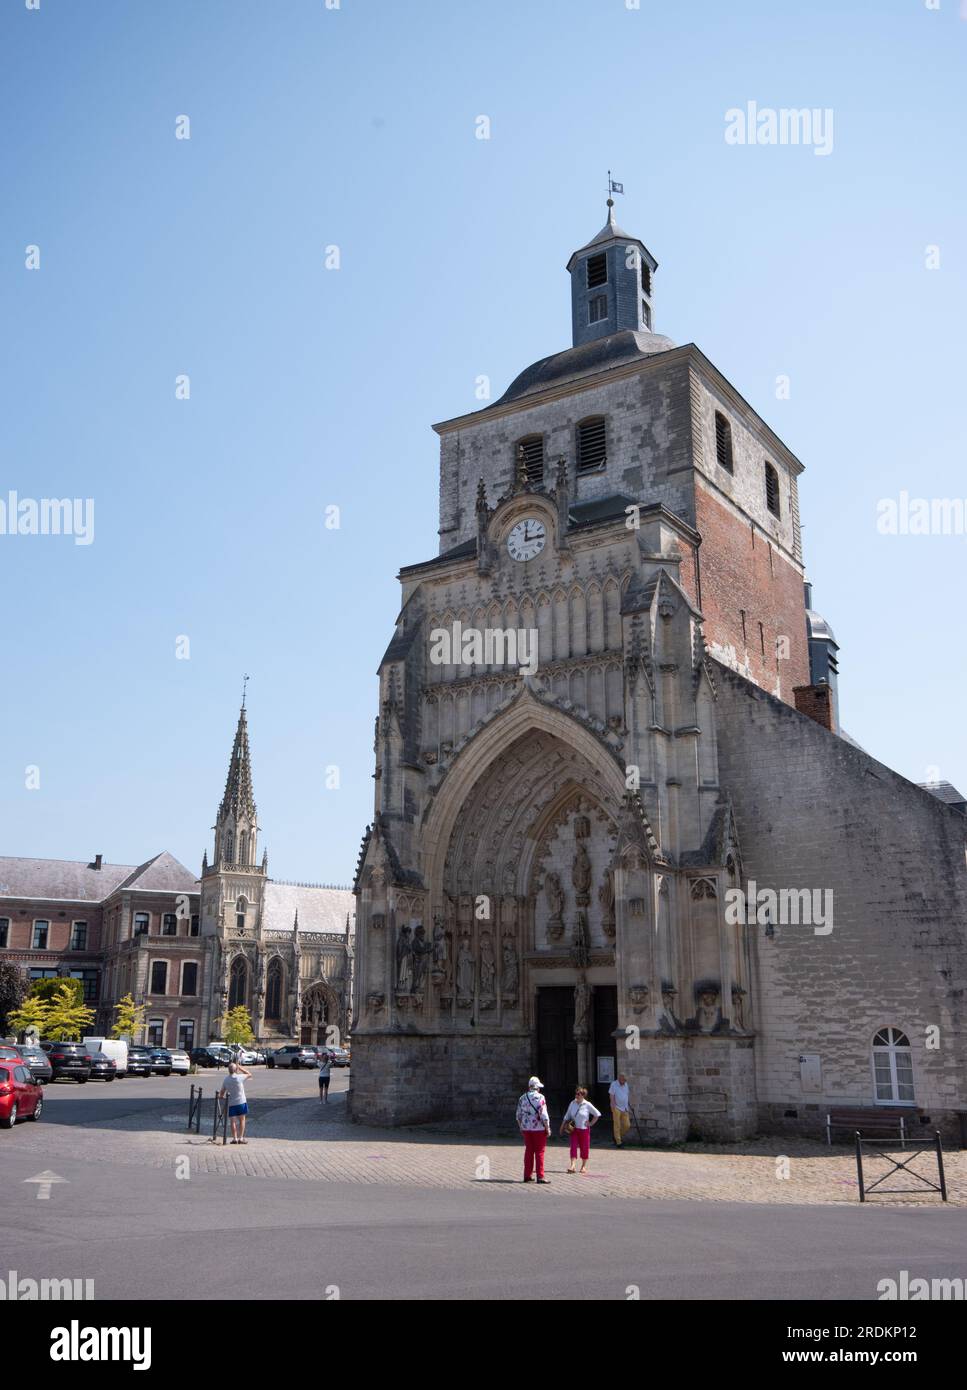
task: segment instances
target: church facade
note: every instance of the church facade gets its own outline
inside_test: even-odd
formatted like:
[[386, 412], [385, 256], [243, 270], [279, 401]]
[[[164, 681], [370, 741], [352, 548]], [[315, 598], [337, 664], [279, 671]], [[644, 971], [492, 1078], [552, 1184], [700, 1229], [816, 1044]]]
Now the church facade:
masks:
[[570, 258], [573, 346], [527, 368], [493, 405], [435, 426], [440, 438], [440, 554], [401, 570], [401, 613], [379, 671], [374, 821], [365, 834], [356, 878], [357, 934], [351, 1108], [357, 1120], [391, 1124], [504, 1112], [535, 1070], [558, 1111], [581, 1081], [600, 1105], [616, 1072], [629, 1076], [637, 1117], [650, 1139], [737, 1139], [763, 1128], [819, 1133], [832, 1105], [907, 1105], [912, 1123], [953, 1128], [967, 1103], [967, 878], [963, 811], [884, 768], [841, 734], [838, 721], [836, 640], [807, 602], [799, 523], [800, 462], [694, 344], [678, 346], [652, 330], [656, 261], [642, 242], [617, 228], [611, 204], [604, 229]]
[[213, 859], [204, 854], [201, 878], [165, 851], [138, 865], [115, 864], [99, 853], [89, 862], [0, 857], [0, 957], [21, 967], [31, 980], [71, 976], [82, 983], [85, 1000], [95, 1013], [91, 1034], [110, 1034], [118, 1001], [130, 993], [144, 1009], [144, 1029], [136, 1041], [191, 1050], [221, 1036], [225, 1010], [242, 1004], [248, 1011], [257, 1040], [266, 1045], [334, 1042], [348, 1034], [354, 952], [354, 899], [349, 889], [270, 879], [266, 852], [260, 855], [246, 712], [243, 705], [235, 733], [225, 790], [216, 820]]

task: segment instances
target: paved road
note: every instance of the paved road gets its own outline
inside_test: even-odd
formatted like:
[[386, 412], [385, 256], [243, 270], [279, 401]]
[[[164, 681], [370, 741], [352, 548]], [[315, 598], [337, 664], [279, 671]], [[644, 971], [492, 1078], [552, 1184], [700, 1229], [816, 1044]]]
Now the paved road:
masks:
[[[177, 1164], [159, 1168], [64, 1156], [60, 1145], [55, 1170], [62, 1179], [45, 1201], [37, 1197], [38, 1147], [18, 1142], [46, 1124], [97, 1122], [106, 1106], [112, 1115], [181, 1107], [190, 1083], [174, 1078], [124, 1081], [109, 1087], [49, 1086], [45, 1119], [0, 1135], [2, 1244], [1, 1266], [32, 1277], [93, 1278], [97, 1298], [318, 1298], [335, 1288], [343, 1299], [625, 1299], [636, 1288], [642, 1298], [873, 1299], [878, 1280], [898, 1276], [967, 1277], [967, 1210], [650, 1201], [614, 1198], [574, 1203], [555, 1185], [514, 1189], [511, 1202], [503, 1185], [468, 1181], [464, 1191], [197, 1172], [179, 1178]], [[258, 1073], [258, 1092], [281, 1102], [313, 1093], [313, 1074]], [[346, 1074], [334, 1077], [337, 1090], [346, 1088]]]

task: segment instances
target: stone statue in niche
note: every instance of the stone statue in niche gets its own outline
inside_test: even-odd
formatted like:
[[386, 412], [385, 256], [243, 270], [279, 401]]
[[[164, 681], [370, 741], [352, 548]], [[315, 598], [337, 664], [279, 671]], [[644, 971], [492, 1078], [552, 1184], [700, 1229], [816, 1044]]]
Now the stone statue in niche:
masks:
[[565, 897], [559, 876], [551, 871], [546, 877], [544, 886], [549, 910], [547, 933], [550, 941], [560, 941], [563, 936], [564, 929], [563, 916], [565, 908]]
[[599, 889], [599, 900], [602, 912], [602, 926], [605, 936], [610, 939], [614, 939], [616, 933], [614, 903], [615, 903], [613, 870], [606, 869], [601, 887]]
[[504, 1001], [508, 1003], [516, 1002], [519, 990], [519, 966], [515, 941], [509, 937], [505, 937], [502, 946], [502, 964], [501, 991]]
[[589, 906], [592, 875], [590, 859], [584, 841], [587, 836], [578, 833], [582, 824], [590, 829], [586, 818], [582, 817], [576, 822], [575, 833], [575, 855], [572, 870], [572, 883], [575, 888], [577, 907], [585, 907]]
[[732, 992], [733, 1026], [740, 1031], [746, 1031], [745, 1012], [745, 1003], [747, 991], [738, 985], [733, 985]]
[[575, 1012], [573, 1034], [576, 1040], [586, 1040], [588, 1036], [590, 1008], [590, 987], [583, 978], [576, 985], [574, 991], [574, 1006]]
[[432, 973], [434, 981], [439, 984], [448, 978], [450, 957], [449, 946], [449, 937], [446, 931], [441, 918], [437, 917], [434, 924], [432, 951], [433, 955], [433, 962]]
[[371, 926], [373, 930], [382, 930], [385, 923], [385, 919], [384, 914], [380, 913], [372, 914], [371, 921]]
[[696, 1013], [696, 1023], [701, 1032], [709, 1033], [713, 1031], [720, 1021], [719, 998], [719, 991], [717, 987], [708, 986], [700, 988], [698, 995], [698, 1003]]
[[396, 958], [397, 971], [396, 980], [396, 989], [398, 994], [407, 994], [411, 993], [413, 964], [412, 949], [412, 935], [410, 925], [403, 925], [400, 930], [397, 943]]
[[481, 936], [480, 945], [480, 995], [482, 1007], [486, 1008], [493, 1007], [496, 996], [496, 961], [494, 953], [492, 938], [488, 932], [484, 932]]
[[428, 959], [433, 949], [432, 944], [426, 940], [424, 924], [419, 923], [414, 931], [411, 949], [412, 963], [411, 978], [411, 993], [422, 994]]
[[458, 1002], [462, 1005], [467, 1005], [472, 1002], [475, 985], [475, 965], [469, 937], [464, 935], [461, 939], [458, 955], [456, 974]]

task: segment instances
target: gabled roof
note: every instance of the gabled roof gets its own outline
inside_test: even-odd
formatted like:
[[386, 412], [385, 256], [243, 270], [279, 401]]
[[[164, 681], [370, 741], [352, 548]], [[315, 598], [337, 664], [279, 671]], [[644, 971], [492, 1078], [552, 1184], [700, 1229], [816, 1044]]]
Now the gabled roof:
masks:
[[98, 870], [93, 863], [47, 859], [0, 857], [0, 897], [98, 903], [105, 900], [118, 889], [189, 893], [198, 891], [198, 878], [165, 851], [138, 866], [103, 863]]

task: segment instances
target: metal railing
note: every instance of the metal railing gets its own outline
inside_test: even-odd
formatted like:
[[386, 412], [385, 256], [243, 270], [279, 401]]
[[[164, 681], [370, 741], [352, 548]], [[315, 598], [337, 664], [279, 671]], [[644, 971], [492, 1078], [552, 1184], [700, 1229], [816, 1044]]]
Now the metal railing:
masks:
[[[947, 1202], [947, 1195], [940, 1130], [935, 1131], [934, 1139], [909, 1153], [900, 1140], [902, 1159], [885, 1152], [877, 1152], [878, 1147], [888, 1146], [897, 1149], [897, 1140], [863, 1138], [858, 1129], [855, 1133], [855, 1151], [860, 1202], [865, 1202], [867, 1196], [876, 1191], [883, 1196], [887, 1194], [909, 1196], [925, 1189], [940, 1193], [942, 1201]], [[884, 1159], [891, 1167], [871, 1184], [865, 1181], [863, 1164], [864, 1146], [871, 1151], [869, 1156]], [[925, 1153], [933, 1153], [937, 1161], [938, 1181], [934, 1181], [923, 1174], [914, 1170], [910, 1166], [914, 1159]], [[891, 1188], [881, 1185], [901, 1171], [921, 1185], [902, 1188]]]
[[[228, 1113], [229, 1107], [227, 1098], [216, 1091], [213, 1097], [212, 1128], [210, 1143], [217, 1144], [220, 1134], [223, 1147], [227, 1142], [227, 1136], [229, 1117]], [[200, 1134], [204, 1096], [203, 1089], [192, 1084], [189, 1095], [187, 1131]]]

